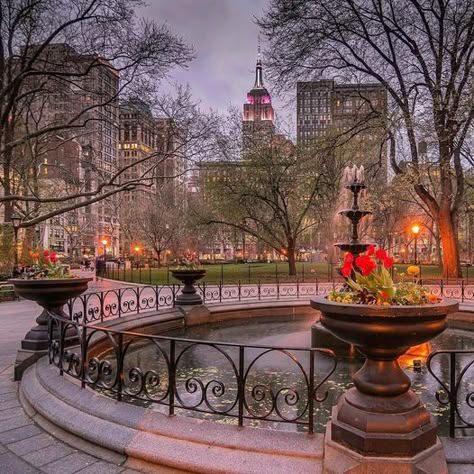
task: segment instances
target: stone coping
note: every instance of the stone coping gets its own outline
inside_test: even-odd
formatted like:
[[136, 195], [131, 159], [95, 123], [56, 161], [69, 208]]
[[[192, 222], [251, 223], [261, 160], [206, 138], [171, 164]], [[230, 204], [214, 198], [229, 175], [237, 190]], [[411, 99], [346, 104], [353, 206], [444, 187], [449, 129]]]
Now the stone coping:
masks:
[[26, 371], [21, 384], [21, 398], [31, 414], [48, 420], [50, 427], [56, 427], [97, 446], [127, 457], [130, 462], [146, 463], [150, 468], [160, 466], [185, 472], [208, 473], [256, 473], [321, 472], [323, 435], [261, 429], [257, 428], [245, 428], [179, 416], [168, 416], [149, 409], [119, 402], [86, 388], [82, 390], [75, 380], [59, 375], [57, 368], [48, 364], [46, 358], [42, 358], [37, 364]]

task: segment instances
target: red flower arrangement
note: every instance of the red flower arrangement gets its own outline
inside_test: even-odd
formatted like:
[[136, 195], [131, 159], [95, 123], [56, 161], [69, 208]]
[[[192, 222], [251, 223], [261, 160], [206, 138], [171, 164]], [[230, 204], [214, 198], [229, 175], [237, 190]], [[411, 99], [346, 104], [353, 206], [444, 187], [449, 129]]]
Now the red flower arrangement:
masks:
[[67, 266], [62, 265], [56, 252], [50, 252], [48, 249], [41, 252], [38, 250], [30, 250], [29, 254], [33, 262], [33, 264], [29, 271], [24, 273], [24, 277], [28, 279], [51, 278], [70, 278], [74, 276], [69, 273]]
[[334, 291], [329, 294], [329, 300], [347, 303], [372, 304], [381, 304], [385, 305], [396, 304], [406, 305], [415, 304], [436, 303], [439, 299], [415, 281], [407, 282], [402, 279], [399, 284], [395, 285], [389, 271], [393, 266], [393, 260], [384, 249], [375, 250], [375, 246], [369, 245], [366, 254], [355, 257], [350, 253], [346, 253], [340, 273], [346, 278], [347, 285], [343, 292]]

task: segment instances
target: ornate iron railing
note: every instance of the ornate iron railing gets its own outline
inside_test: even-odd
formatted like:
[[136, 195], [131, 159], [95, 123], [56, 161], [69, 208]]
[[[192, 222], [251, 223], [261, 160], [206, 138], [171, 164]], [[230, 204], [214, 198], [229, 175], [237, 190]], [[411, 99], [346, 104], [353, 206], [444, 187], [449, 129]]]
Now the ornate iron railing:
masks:
[[439, 404], [449, 409], [449, 431], [450, 437], [454, 438], [457, 430], [474, 434], [474, 401], [474, 351], [468, 350], [444, 350], [440, 351], [436, 351], [430, 354], [427, 361], [427, 367], [430, 373], [440, 385], [440, 389], [436, 394], [436, 398]]
[[[72, 320], [84, 323], [92, 323], [131, 314], [158, 310], [172, 307], [180, 289], [180, 285], [171, 285], [153, 286], [146, 285], [113, 289], [100, 292], [88, 292], [69, 301], [66, 310]], [[229, 285], [203, 283], [198, 285], [197, 289], [205, 304], [220, 302], [228, 302], [278, 300], [291, 300], [325, 294], [332, 289], [341, 286], [335, 282], [330, 284], [308, 283], [286, 283], [268, 284], [259, 282], [258, 284], [245, 285], [240, 283]]]
[[[107, 392], [118, 400], [148, 405], [156, 404], [168, 407], [167, 412], [172, 416], [178, 408], [220, 417], [237, 419], [238, 425], [243, 426], [245, 420], [274, 423], [289, 423], [303, 426], [309, 433], [313, 432], [318, 405], [327, 398], [329, 392], [322, 387], [336, 369], [336, 358], [333, 351], [326, 349], [313, 349], [297, 347], [277, 347], [203, 341], [118, 331], [94, 325], [86, 325], [76, 321], [66, 320], [55, 314], [49, 313], [49, 361], [57, 367], [61, 375], [66, 374], [80, 381], [83, 388], [87, 386]], [[272, 358], [272, 373], [262, 378], [262, 372], [257, 376], [257, 367]]]
[[[101, 321], [130, 314], [151, 311], [157, 311], [163, 308], [168, 308], [174, 306], [174, 301], [180, 290], [180, 285], [145, 285], [121, 288], [97, 292], [89, 292], [69, 301], [66, 311], [73, 320], [85, 323]], [[197, 289], [206, 304], [226, 302], [277, 300], [289, 300], [327, 294], [330, 290], [341, 287], [341, 282], [319, 283], [321, 282], [303, 283], [298, 281], [294, 283], [282, 283], [278, 281], [274, 283], [241, 284], [203, 283], [198, 284]], [[427, 281], [423, 283], [437, 295], [458, 300], [462, 302], [474, 301], [474, 285], [467, 285], [463, 281], [459, 284], [454, 285], [441, 281]]]

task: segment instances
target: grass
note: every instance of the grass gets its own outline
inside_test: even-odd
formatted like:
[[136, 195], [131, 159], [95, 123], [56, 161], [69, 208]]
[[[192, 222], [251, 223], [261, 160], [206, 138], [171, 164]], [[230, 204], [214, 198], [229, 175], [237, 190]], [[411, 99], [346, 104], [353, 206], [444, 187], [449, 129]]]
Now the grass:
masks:
[[[297, 263], [297, 277], [288, 275], [288, 263], [275, 263], [227, 264], [203, 265], [207, 272], [205, 277], [202, 281], [213, 283], [223, 281], [230, 284], [239, 282], [243, 284], [263, 282], [273, 282], [277, 279], [281, 282], [304, 282], [327, 281], [338, 277], [337, 266], [333, 266], [332, 271], [329, 265], [325, 263]], [[147, 269], [119, 270], [109, 267], [107, 277], [113, 279], [130, 282], [150, 284], [175, 284], [180, 283], [173, 278], [167, 267]], [[421, 269], [421, 278], [426, 279], [442, 279], [442, 269], [434, 265], [423, 265]], [[464, 278], [474, 281], [474, 269], [463, 268]], [[396, 264], [395, 267], [399, 273], [405, 272], [408, 265], [404, 264]]]

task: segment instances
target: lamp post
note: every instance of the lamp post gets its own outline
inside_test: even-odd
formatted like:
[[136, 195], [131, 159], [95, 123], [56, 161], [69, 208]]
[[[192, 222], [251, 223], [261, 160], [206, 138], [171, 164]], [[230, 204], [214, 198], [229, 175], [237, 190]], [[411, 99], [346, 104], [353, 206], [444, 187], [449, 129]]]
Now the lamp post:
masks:
[[420, 231], [420, 229], [419, 225], [416, 225], [416, 224], [412, 226], [411, 230], [414, 235], [414, 262], [416, 266], [417, 264], [417, 241], [418, 235]]
[[102, 243], [104, 247], [103, 255], [104, 259], [104, 267], [103, 272], [105, 275], [107, 267], [106, 266], [106, 247], [108, 243], [108, 240], [103, 238]]
[[18, 267], [18, 230], [20, 226], [21, 220], [20, 216], [16, 215], [18, 214], [13, 214], [11, 217], [11, 221], [13, 226], [14, 234], [14, 272], [13, 270], [14, 276], [17, 276], [19, 272]]
[[140, 261], [139, 258], [139, 254], [141, 250], [140, 246], [136, 246], [135, 245], [134, 250], [136, 254], [137, 264], [136, 262], [137, 268], [139, 268]]

